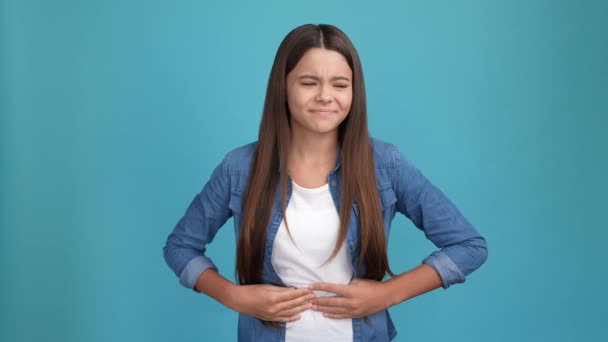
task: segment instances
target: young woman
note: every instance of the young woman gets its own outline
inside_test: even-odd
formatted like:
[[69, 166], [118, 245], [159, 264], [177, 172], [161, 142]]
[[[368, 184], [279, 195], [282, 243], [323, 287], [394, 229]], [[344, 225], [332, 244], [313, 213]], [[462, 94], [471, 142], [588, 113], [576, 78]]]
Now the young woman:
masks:
[[[393, 145], [368, 136], [366, 98], [361, 62], [353, 44], [342, 31], [332, 25], [303, 25], [291, 31], [280, 45], [272, 67], [257, 141], [230, 151], [216, 168], [202, 190], [194, 199], [168, 238], [164, 250], [164, 257], [183, 285], [210, 296], [239, 313], [238, 341], [389, 341], [397, 334], [387, 308], [436, 288], [464, 282], [465, 277], [483, 264], [487, 256], [486, 242], [449, 199], [436, 187]], [[439, 249], [426, 257], [418, 267], [399, 275], [392, 274], [387, 257], [387, 242], [392, 220], [397, 211], [408, 217]], [[220, 275], [204, 251], [219, 229], [232, 216], [237, 236], [237, 285]], [[386, 273], [393, 276], [384, 281]]]

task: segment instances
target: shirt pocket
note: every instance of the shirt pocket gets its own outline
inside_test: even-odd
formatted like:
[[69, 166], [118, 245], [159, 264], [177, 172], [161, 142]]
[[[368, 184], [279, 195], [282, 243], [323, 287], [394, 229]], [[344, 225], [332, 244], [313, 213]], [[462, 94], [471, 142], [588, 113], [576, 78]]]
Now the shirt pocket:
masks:
[[395, 205], [396, 201], [397, 203], [397, 198], [390, 184], [389, 185], [383, 186], [378, 189], [380, 198], [381, 200], [382, 210], [383, 212]]
[[[379, 196], [381, 201], [381, 206], [383, 214], [385, 213], [393, 207], [397, 201], [397, 198], [390, 184], [382, 186], [378, 187]], [[359, 217], [359, 209], [357, 203], [353, 201], [353, 209], [357, 217]]]
[[235, 217], [236, 216], [241, 217], [243, 208], [242, 201], [243, 203], [243, 197], [242, 193], [238, 190], [233, 189], [231, 192], [229, 203], [229, 207]]

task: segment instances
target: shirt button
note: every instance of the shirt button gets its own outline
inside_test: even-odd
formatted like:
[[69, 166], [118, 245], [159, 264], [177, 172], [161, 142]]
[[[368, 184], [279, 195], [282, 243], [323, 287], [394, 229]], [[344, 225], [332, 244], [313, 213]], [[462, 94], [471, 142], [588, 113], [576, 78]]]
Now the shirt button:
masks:
[[354, 331], [357, 332], [361, 331], [360, 330], [360, 326], [359, 325], [355, 325], [354, 327]]
[[335, 180], [331, 182], [331, 186], [334, 186], [335, 188], [336, 184], [336, 181]]

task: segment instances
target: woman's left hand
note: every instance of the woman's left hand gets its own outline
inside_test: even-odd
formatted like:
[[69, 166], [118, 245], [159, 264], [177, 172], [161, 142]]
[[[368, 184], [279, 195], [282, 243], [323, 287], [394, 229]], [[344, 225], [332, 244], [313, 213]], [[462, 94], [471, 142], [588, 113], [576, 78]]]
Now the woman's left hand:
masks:
[[367, 316], [388, 308], [393, 305], [390, 290], [386, 283], [379, 281], [357, 278], [347, 285], [328, 283], [317, 283], [310, 286], [313, 291], [324, 291], [334, 293], [339, 297], [316, 297], [311, 300], [313, 310], [323, 312], [325, 317], [337, 319], [355, 318]]

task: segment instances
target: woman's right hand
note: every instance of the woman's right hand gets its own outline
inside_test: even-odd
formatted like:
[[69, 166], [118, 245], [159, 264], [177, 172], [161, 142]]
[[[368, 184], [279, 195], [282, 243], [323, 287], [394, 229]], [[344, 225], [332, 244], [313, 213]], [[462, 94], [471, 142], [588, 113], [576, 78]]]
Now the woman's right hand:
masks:
[[232, 301], [232, 309], [245, 314], [256, 317], [264, 321], [285, 322], [290, 322], [300, 319], [299, 313], [311, 308], [310, 299], [314, 298], [314, 294], [310, 289], [304, 288], [299, 289], [295, 288], [280, 287], [266, 284], [260, 284], [256, 285], [238, 285], [233, 288]]

